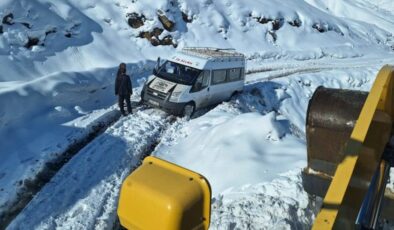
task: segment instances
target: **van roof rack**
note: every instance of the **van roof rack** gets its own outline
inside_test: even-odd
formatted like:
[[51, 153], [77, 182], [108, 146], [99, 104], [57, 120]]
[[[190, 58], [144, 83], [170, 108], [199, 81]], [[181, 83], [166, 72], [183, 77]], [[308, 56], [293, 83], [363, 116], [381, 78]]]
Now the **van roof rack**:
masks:
[[235, 49], [231, 48], [223, 48], [205, 47], [186, 47], [182, 49], [182, 53], [189, 54], [206, 58], [226, 57], [243, 57], [245, 56], [241, 53], [236, 52]]

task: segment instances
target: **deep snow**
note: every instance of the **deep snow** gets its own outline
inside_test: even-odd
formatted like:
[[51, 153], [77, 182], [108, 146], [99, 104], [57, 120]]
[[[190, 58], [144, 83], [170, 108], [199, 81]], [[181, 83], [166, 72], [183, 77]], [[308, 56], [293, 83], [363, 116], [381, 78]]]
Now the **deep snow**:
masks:
[[[388, 0], [374, 1], [360, 0], [328, 2], [317, 0], [256, 1], [200, 0], [160, 0], [156, 1], [100, 0], [95, 2], [70, 0], [5, 0], [0, 3], [0, 21], [12, 12], [14, 16], [2, 21], [0, 32], [0, 109], [0, 216], [14, 205], [18, 191], [48, 163], [63, 153], [70, 144], [87, 136], [96, 125], [116, 119], [119, 114], [114, 108], [113, 79], [119, 62], [128, 62], [128, 71], [132, 73], [135, 90], [134, 101], [138, 101], [140, 87], [150, 73], [157, 56], [166, 57], [175, 51], [173, 46], [152, 46], [147, 39], [139, 37], [141, 33], [161, 29], [158, 41], [170, 36], [176, 47], [196, 46], [232, 47], [247, 55], [249, 72], [244, 93], [234, 101], [226, 102], [190, 121], [176, 120], [163, 134], [154, 154], [202, 173], [212, 182], [214, 194], [212, 229], [269, 227], [277, 224], [282, 228], [304, 228], [311, 224], [316, 206], [315, 201], [309, 198], [300, 186], [299, 170], [306, 165], [305, 134], [304, 130], [306, 106], [315, 88], [321, 84], [330, 87], [369, 90], [377, 71], [382, 65], [393, 63], [394, 27], [393, 3]], [[98, 163], [111, 162], [107, 169], [90, 178], [85, 176], [84, 172], [93, 171], [94, 163], [84, 164], [80, 162], [84, 155], [94, 153], [84, 150], [69, 162], [33, 200], [12, 224], [12, 228], [27, 226], [31, 228], [89, 228], [106, 229], [113, 225], [118, 191], [121, 180], [132, 165], [118, 169], [124, 159], [124, 150], [113, 155], [96, 154]], [[137, 124], [147, 122], [142, 110], [135, 120], [121, 123], [126, 127], [111, 127], [103, 136], [111, 132], [116, 138], [105, 141], [100, 136], [92, 145], [100, 154], [104, 150], [120, 150], [117, 141]], [[144, 14], [144, 25], [134, 30], [126, 23], [130, 13]], [[157, 15], [162, 14], [176, 23], [172, 31], [165, 30]], [[54, 204], [47, 196], [59, 200], [63, 190], [72, 187], [72, 191], [61, 205]], [[134, 133], [123, 141], [133, 146], [136, 140], [143, 145], [152, 139], [133, 139]], [[70, 180], [68, 172], [81, 170], [75, 182]], [[25, 48], [29, 38], [38, 38], [38, 44]], [[150, 126], [143, 126], [141, 133], [153, 134]], [[99, 140], [117, 148], [99, 147]], [[163, 125], [161, 119], [149, 124]], [[79, 216], [78, 210], [86, 210], [86, 214]], [[138, 157], [126, 160], [138, 162]], [[136, 157], [139, 151], [132, 147]], [[109, 182], [105, 177], [117, 179]], [[26, 220], [32, 225], [22, 225]], [[43, 210], [39, 215], [36, 209]], [[92, 190], [96, 186], [101, 189]]]

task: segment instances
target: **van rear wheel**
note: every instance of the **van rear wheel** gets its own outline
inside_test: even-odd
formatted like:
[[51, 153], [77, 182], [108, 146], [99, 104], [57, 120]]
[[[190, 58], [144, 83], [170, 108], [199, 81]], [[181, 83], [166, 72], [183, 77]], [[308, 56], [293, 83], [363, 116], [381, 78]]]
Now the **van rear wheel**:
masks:
[[183, 116], [187, 118], [188, 119], [190, 119], [191, 118], [195, 111], [195, 107], [194, 103], [189, 103], [185, 105], [183, 111]]

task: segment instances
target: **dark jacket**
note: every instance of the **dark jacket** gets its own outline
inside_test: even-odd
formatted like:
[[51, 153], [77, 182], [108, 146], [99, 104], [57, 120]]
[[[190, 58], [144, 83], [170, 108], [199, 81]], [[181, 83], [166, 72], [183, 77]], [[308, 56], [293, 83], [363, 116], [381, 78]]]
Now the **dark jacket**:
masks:
[[132, 90], [132, 86], [131, 81], [129, 76], [125, 74], [121, 74], [117, 76], [115, 83], [115, 95], [130, 95], [133, 93]]

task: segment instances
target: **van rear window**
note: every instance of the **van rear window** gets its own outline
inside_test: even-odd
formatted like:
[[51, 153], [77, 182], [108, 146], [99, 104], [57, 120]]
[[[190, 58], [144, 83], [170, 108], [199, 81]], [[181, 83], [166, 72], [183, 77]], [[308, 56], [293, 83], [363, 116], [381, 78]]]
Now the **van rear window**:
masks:
[[228, 72], [228, 81], [235, 81], [240, 80], [241, 76], [241, 69], [239, 68], [235, 68], [237, 69], [229, 69]]
[[223, 83], [226, 81], [226, 70], [214, 70], [213, 73], [212, 83], [213, 85]]

